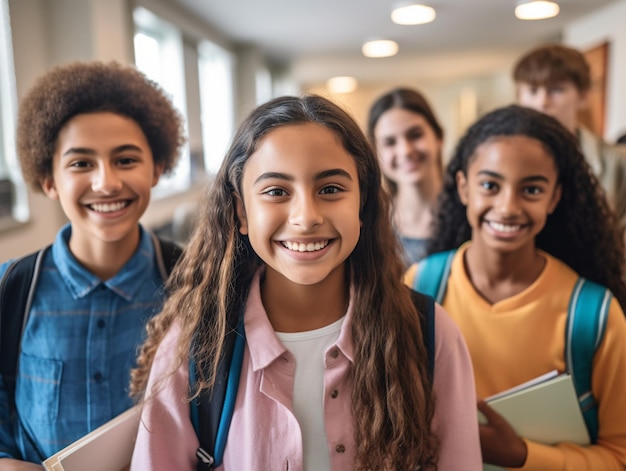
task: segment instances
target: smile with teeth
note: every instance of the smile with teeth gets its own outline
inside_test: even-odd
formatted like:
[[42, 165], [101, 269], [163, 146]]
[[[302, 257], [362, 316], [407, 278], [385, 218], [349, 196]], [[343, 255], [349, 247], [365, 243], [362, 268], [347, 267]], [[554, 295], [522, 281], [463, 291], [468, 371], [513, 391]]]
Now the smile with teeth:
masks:
[[516, 225], [512, 225], [495, 222], [491, 221], [487, 223], [494, 229], [499, 232], [507, 233], [511, 233], [520, 230], [523, 226], [518, 224]]
[[328, 239], [322, 241], [310, 242], [305, 244], [305, 243], [286, 241], [282, 242], [282, 245], [292, 251], [301, 252], [312, 252], [321, 250], [325, 248], [329, 243]]
[[126, 201], [117, 201], [119, 202], [105, 203], [96, 203], [88, 205], [89, 208], [97, 212], [104, 213], [109, 213], [113, 212], [118, 211], [126, 207], [129, 203]]

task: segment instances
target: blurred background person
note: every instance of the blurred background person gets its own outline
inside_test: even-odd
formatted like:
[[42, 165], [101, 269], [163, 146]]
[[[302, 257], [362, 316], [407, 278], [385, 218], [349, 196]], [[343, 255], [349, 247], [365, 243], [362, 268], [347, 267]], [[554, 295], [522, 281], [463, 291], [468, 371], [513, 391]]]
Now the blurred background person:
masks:
[[418, 261], [426, 255], [426, 243], [431, 233], [431, 224], [433, 220], [433, 210], [442, 187], [442, 153], [443, 131], [431, 107], [423, 95], [416, 90], [408, 88], [396, 88], [381, 96], [370, 107], [368, 121], [368, 135], [377, 152], [384, 177], [385, 185], [391, 195], [393, 202], [393, 224], [404, 248], [407, 265]]

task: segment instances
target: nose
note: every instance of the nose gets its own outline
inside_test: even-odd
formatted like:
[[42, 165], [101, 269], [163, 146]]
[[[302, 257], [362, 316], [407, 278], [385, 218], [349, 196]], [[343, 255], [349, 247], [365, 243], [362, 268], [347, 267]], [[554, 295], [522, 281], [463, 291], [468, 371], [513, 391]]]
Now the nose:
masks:
[[114, 194], [122, 189], [122, 182], [115, 168], [107, 164], [102, 164], [94, 171], [92, 181], [92, 191], [107, 194]]
[[495, 206], [496, 211], [503, 217], [513, 217], [518, 216], [521, 212], [521, 208], [518, 196], [515, 191], [511, 190], [507, 190], [505, 191], [501, 191], [498, 196], [497, 202]]
[[301, 196], [293, 199], [291, 203], [289, 220], [290, 224], [297, 226], [304, 230], [309, 230], [318, 225], [322, 224], [324, 219], [320, 210], [319, 204], [316, 200], [315, 196]]
[[413, 151], [414, 147], [410, 140], [405, 138], [399, 138], [397, 144], [397, 148], [398, 154], [402, 156], [406, 156], [410, 155]]

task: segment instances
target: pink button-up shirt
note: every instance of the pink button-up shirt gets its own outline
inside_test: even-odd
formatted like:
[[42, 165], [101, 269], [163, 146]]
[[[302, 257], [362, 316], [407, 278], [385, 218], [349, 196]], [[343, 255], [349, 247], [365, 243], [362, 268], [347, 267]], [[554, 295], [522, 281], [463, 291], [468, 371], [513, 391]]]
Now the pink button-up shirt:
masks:
[[[247, 343], [244, 355], [239, 389], [222, 465], [217, 470], [255, 471], [303, 471], [303, 451], [300, 427], [292, 409], [292, 397], [295, 366], [294, 358], [276, 337], [262, 304], [258, 276], [251, 286], [244, 318]], [[195, 452], [199, 445], [190, 418], [189, 404], [186, 400], [189, 384], [187, 359], [170, 377], [179, 328], [175, 324], [159, 347], [150, 375], [148, 392], [156, 385], [161, 388], [145, 403], [130, 470], [143, 471], [155, 470], [172, 471], [194, 470], [196, 463]], [[458, 329], [441, 307], [436, 307], [436, 318], [434, 390], [437, 398], [434, 425], [441, 441], [439, 471], [482, 470], [477, 421], [475, 390], [471, 364], [465, 344]], [[353, 361], [353, 348], [350, 327], [350, 306], [337, 342], [326, 351], [324, 381], [324, 419], [332, 471], [347, 471], [352, 469], [355, 446], [350, 402], [352, 382], [349, 372]]]

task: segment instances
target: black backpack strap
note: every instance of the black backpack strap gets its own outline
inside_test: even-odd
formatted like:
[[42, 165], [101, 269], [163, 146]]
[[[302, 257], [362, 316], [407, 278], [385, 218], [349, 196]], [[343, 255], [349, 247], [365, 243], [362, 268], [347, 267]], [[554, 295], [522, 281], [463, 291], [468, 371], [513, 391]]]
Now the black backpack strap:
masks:
[[28, 318], [44, 255], [48, 247], [39, 251], [23, 257], [13, 262], [7, 269], [0, 283], [0, 372], [12, 395], [14, 391], [22, 334]]
[[[243, 351], [245, 347], [245, 332], [243, 326], [243, 311], [242, 309], [236, 325], [230, 326], [224, 341], [223, 353], [218, 364], [217, 376], [212, 391], [203, 390], [200, 394], [190, 405], [191, 419], [197, 434], [200, 446], [196, 453], [198, 459], [197, 466], [197, 471], [211, 469], [221, 464], [239, 383], [239, 379], [242, 365]], [[195, 392], [195, 379], [198, 374], [198, 365], [190, 360], [190, 385], [192, 393]]]
[[152, 232], [150, 232], [154, 247], [156, 262], [163, 280], [166, 280], [176, 264], [181, 255], [183, 250], [182, 247], [174, 242], [162, 239], [157, 236]]
[[429, 378], [432, 382], [434, 378], [435, 356], [435, 304], [434, 299], [430, 296], [411, 290], [411, 297], [420, 317], [423, 339], [428, 355], [428, 372]]

